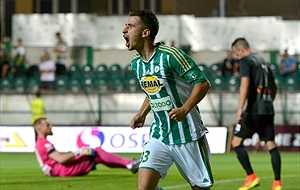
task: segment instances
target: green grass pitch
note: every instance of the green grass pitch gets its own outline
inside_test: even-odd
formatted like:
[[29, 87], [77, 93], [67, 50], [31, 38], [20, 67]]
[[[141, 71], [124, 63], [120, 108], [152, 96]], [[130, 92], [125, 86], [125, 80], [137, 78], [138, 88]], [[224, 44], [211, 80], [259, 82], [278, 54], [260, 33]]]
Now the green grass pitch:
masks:
[[[0, 153], [0, 189], [3, 190], [115, 190], [119, 189], [126, 190], [134, 190], [137, 186], [137, 175], [123, 169], [111, 169], [101, 165], [97, 165], [97, 170], [90, 172], [87, 176], [62, 178], [54, 177], [47, 177], [43, 175], [36, 161], [34, 153]], [[212, 154], [212, 166], [215, 183], [212, 189], [219, 190], [235, 190], [242, 185], [246, 174], [240, 165], [234, 153], [229, 153], [225, 154]], [[285, 153], [281, 152], [282, 164], [282, 181], [284, 190], [300, 190], [300, 153]], [[268, 152], [260, 152], [256, 153], [253, 152], [249, 153], [253, 168], [258, 176], [261, 180], [261, 185], [254, 189], [261, 190], [270, 190], [272, 185], [273, 177], [272, 168], [270, 162], [270, 156]], [[169, 171], [167, 177], [160, 181], [159, 185], [165, 189], [187, 190], [191, 189], [179, 173], [174, 164]], [[125, 157], [138, 157], [140, 154], [119, 154]]]

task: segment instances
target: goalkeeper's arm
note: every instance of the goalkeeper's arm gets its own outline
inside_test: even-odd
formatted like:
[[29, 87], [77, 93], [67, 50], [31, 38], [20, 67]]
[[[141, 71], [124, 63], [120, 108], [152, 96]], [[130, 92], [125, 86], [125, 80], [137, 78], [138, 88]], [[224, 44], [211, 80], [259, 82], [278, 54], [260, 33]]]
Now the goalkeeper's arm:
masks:
[[52, 152], [48, 154], [49, 158], [50, 158], [61, 164], [65, 164], [69, 162], [75, 158], [75, 157], [79, 155], [82, 156], [86, 156], [93, 155], [94, 151], [89, 147], [82, 146], [79, 150], [78, 150], [74, 152], [63, 153], [63, 154], [55, 150]]

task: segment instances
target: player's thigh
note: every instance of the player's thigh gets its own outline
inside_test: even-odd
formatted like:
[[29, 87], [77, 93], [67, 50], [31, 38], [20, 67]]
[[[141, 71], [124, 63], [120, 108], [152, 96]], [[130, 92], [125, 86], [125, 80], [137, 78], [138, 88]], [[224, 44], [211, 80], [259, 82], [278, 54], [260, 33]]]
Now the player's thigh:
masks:
[[243, 120], [240, 124], [236, 124], [234, 132], [234, 134], [236, 137], [240, 137], [242, 139], [253, 137], [251, 136], [254, 134], [254, 130], [253, 130], [247, 126], [247, 122], [243, 119]]
[[140, 168], [138, 174], [138, 190], [153, 189], [155, 189], [157, 185], [160, 178], [160, 174], [158, 172], [151, 169], [145, 168]]
[[210, 152], [208, 144], [205, 135], [196, 141], [190, 142], [179, 146], [175, 145], [173, 150], [175, 162], [176, 165], [181, 174], [191, 186], [195, 186], [205, 188], [212, 186], [213, 180], [211, 168], [210, 163]]
[[260, 138], [262, 140], [266, 142], [269, 141], [274, 141], [275, 137], [274, 124], [274, 116], [270, 115], [265, 115], [263, 116], [259, 116], [257, 119], [257, 127], [258, 125], [257, 131]]
[[172, 159], [170, 151], [167, 145], [160, 141], [156, 139], [150, 139], [143, 147], [143, 152], [141, 158], [141, 162], [139, 166], [140, 169], [146, 169], [155, 171], [159, 173], [161, 178], [165, 177], [169, 168], [170, 168], [173, 163], [173, 159]]
[[244, 139], [235, 135], [232, 139], [231, 142], [231, 144], [233, 148], [237, 147], [241, 145]]

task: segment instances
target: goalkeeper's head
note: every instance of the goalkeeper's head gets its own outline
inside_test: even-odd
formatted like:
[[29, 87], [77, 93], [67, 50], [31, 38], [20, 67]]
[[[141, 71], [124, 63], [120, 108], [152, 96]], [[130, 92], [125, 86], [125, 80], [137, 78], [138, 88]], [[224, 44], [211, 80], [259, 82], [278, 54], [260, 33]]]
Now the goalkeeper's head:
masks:
[[37, 137], [41, 138], [45, 138], [49, 135], [53, 135], [52, 128], [52, 126], [47, 119], [48, 118], [41, 118], [37, 119], [34, 123], [34, 128], [37, 134]]

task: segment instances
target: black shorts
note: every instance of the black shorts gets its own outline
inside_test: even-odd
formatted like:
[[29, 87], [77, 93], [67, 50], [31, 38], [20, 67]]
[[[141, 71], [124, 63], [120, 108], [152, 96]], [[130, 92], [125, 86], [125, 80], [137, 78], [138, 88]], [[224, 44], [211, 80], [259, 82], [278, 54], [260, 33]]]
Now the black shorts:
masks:
[[243, 138], [243, 139], [252, 137], [254, 133], [258, 134], [261, 141], [274, 141], [275, 136], [274, 127], [274, 115], [259, 115], [255, 116], [251, 115], [243, 114], [243, 119], [239, 126], [236, 126], [236, 127], [234, 132], [235, 136]]

